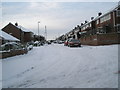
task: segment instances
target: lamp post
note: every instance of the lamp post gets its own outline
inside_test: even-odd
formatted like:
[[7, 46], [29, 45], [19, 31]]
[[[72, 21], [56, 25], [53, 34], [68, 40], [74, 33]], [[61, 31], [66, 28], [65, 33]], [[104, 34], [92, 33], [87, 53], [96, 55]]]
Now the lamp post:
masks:
[[38, 36], [39, 34], [39, 25], [40, 21], [38, 21]]
[[45, 24], [45, 37], [47, 41], [47, 29]]
[[40, 40], [39, 33], [39, 25], [40, 21], [38, 21], [38, 40]]

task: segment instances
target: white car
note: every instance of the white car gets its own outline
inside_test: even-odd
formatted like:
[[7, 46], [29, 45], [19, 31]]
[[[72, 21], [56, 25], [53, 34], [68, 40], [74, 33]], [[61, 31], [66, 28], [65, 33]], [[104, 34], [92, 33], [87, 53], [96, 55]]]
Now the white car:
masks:
[[28, 51], [33, 49], [33, 45], [29, 45], [28, 47], [27, 45], [27, 49]]

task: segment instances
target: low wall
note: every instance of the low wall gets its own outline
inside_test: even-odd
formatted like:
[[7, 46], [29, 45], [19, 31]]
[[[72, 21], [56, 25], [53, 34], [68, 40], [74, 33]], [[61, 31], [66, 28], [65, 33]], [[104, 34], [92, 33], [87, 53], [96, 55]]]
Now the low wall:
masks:
[[106, 34], [101, 34], [91, 35], [84, 37], [80, 38], [81, 44], [86, 45], [105, 45], [116, 44], [120, 44], [120, 33], [108, 33]]
[[29, 51], [23, 49], [21, 50], [12, 50], [8, 52], [1, 52], [0, 55], [0, 59], [1, 59], [14, 56], [18, 55], [25, 54]]

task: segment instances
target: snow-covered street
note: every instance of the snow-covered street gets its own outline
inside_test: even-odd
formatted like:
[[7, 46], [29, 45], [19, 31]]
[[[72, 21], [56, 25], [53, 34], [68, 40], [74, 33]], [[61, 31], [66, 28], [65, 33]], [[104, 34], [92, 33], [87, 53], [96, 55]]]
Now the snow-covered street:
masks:
[[118, 86], [118, 73], [117, 75], [118, 69], [118, 45], [98, 46], [84, 46], [76, 48], [77, 47], [70, 48], [61, 44], [50, 44], [52, 45], [47, 45], [39, 47], [34, 47], [33, 50], [29, 51], [28, 54], [12, 57], [5, 59], [2, 60], [2, 70], [3, 88], [9, 88], [7, 87], [14, 88], [117, 88]]

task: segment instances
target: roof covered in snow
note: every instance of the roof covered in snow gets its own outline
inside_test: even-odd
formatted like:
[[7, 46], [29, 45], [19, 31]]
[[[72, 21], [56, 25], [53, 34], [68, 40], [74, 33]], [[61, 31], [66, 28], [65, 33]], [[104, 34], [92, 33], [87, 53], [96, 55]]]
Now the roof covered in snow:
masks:
[[[96, 17], [94, 20], [96, 20], [110, 13], [111, 12], [115, 11], [116, 10], [120, 7], [120, 5], [117, 5], [115, 6], [109, 10], [105, 12], [102, 13], [102, 15]], [[106, 12], [107, 12], [107, 13], [106, 14]]]
[[31, 32], [31, 31], [25, 28], [20, 25], [19, 26], [15, 26], [25, 32]]
[[16, 41], [20, 41], [20, 40], [16, 38], [11, 35], [10, 35], [5, 32], [1, 30], [0, 31], [0, 37], [4, 38], [5, 40]]

